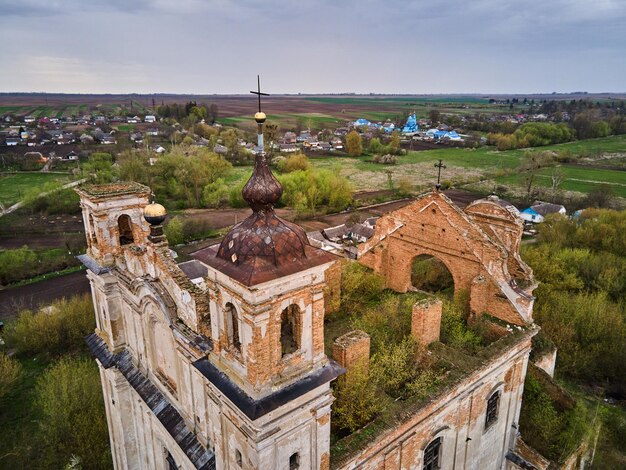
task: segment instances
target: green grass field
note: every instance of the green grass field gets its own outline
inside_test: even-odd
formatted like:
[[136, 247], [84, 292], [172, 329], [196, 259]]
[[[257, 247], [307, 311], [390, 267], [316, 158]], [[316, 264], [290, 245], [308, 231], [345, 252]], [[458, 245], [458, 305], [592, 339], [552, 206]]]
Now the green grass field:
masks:
[[30, 173], [0, 174], [0, 203], [7, 207], [23, 199], [28, 194], [32, 193], [32, 191], [43, 189], [47, 183], [56, 182], [69, 182], [69, 175], [34, 172], [28, 172]]
[[[601, 188], [603, 184], [609, 185], [616, 196], [626, 198], [626, 171], [598, 169], [568, 166], [560, 166], [565, 178], [558, 189], [586, 193]], [[497, 183], [509, 186], [523, 186], [522, 177], [516, 174], [496, 178]], [[539, 174], [536, 184], [542, 187], [551, 188], [551, 174], [554, 170], [548, 167]]]
[[[373, 163], [368, 155], [359, 157], [337, 156], [314, 156], [309, 159], [315, 168], [328, 170], [343, 175], [353, 182], [356, 190], [365, 191], [388, 189], [387, 171], [391, 171], [393, 180], [397, 182], [401, 178], [408, 178], [419, 188], [428, 187], [436, 181], [436, 171], [433, 165], [441, 159], [446, 167], [442, 172], [442, 180], [450, 180], [457, 184], [467, 181], [492, 178], [500, 184], [510, 186], [519, 186], [521, 177], [516, 173], [497, 177], [498, 173], [510, 172], [519, 166], [528, 149], [504, 151], [500, 152], [488, 147], [473, 149], [443, 147], [439, 149], [414, 152], [398, 157], [398, 165], [385, 165]], [[561, 189], [586, 193], [596, 188], [603, 183], [609, 183], [617, 196], [626, 197], [626, 171], [607, 169], [599, 169], [570, 165], [563, 166], [566, 180], [561, 184]], [[532, 149], [532, 151], [569, 151], [573, 155], [594, 155], [626, 152], [626, 136], [613, 136], [605, 138], [556, 145]], [[251, 167], [235, 167], [226, 179], [229, 184], [238, 184], [248, 177], [251, 171]], [[541, 173], [538, 184], [549, 187], [552, 168], [547, 168]]]

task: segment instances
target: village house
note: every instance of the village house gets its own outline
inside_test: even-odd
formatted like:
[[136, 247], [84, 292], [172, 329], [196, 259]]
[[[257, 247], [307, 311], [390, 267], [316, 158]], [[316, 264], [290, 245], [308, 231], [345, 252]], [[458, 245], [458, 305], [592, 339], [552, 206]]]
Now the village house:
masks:
[[295, 144], [297, 141], [297, 137], [295, 133], [290, 131], [285, 133], [282, 140], [284, 144]]
[[552, 214], [559, 214], [565, 216], [567, 213], [566, 208], [562, 205], [544, 202], [542, 201], [535, 201], [531, 206], [523, 210], [520, 215], [523, 220], [532, 223], [542, 223], [547, 215]]

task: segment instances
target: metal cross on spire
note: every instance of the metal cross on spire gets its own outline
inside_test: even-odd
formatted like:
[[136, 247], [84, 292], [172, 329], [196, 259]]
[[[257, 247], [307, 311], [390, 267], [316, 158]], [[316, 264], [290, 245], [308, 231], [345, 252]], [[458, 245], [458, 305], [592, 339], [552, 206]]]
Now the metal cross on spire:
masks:
[[258, 112], [261, 112], [261, 96], [271, 96], [267, 93], [265, 93], [261, 92], [260, 87], [260, 77], [261, 76], [257, 75], [257, 91], [251, 91], [249, 92], [258, 96]]
[[438, 162], [439, 163], [434, 164], [434, 168], [435, 166], [438, 170], [438, 174], [436, 188], [438, 191], [441, 187], [440, 180], [441, 174], [441, 170], [446, 168], [446, 164], [445, 166], [440, 158]]

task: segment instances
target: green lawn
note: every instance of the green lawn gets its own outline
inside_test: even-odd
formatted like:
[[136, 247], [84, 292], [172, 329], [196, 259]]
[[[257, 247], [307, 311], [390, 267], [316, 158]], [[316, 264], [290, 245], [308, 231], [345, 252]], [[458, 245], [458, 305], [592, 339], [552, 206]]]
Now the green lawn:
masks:
[[70, 176], [63, 174], [31, 172], [25, 173], [8, 173], [0, 174], [0, 203], [7, 207], [23, 199], [28, 194], [35, 190], [42, 190], [47, 183], [56, 182], [68, 182]]

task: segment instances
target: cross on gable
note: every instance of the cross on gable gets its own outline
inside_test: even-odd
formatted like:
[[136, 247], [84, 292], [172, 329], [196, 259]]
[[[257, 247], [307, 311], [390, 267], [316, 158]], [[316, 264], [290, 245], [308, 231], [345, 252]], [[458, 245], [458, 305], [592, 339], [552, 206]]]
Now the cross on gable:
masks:
[[260, 77], [261, 76], [257, 75], [257, 91], [251, 91], [249, 92], [258, 96], [258, 111], [261, 112], [261, 96], [271, 96], [267, 93], [265, 93], [261, 92], [260, 87]]
[[442, 160], [441, 159], [433, 166], [436, 167], [438, 169], [438, 173], [437, 180], [436, 188], [438, 191], [441, 187], [440, 180], [441, 174], [441, 170], [446, 168], [446, 165], [444, 165]]

